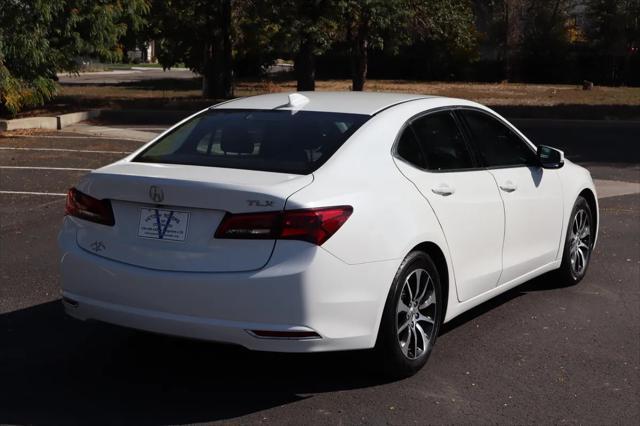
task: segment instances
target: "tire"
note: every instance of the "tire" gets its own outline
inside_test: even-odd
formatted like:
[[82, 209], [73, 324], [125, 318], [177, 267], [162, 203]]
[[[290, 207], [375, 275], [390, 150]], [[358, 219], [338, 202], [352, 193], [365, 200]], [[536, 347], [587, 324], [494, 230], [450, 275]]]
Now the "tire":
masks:
[[395, 379], [411, 376], [423, 367], [428, 360], [440, 328], [442, 316], [441, 310], [443, 305], [440, 278], [434, 263], [426, 253], [416, 251], [411, 253], [404, 259], [395, 276], [386, 302], [381, 322], [375, 352], [386, 376]]
[[592, 209], [584, 197], [580, 196], [576, 200], [569, 219], [563, 252], [562, 262], [560, 267], [556, 273], [557, 278], [561, 280], [564, 285], [575, 285], [583, 279], [587, 271], [593, 248], [593, 244], [595, 236], [595, 229]]

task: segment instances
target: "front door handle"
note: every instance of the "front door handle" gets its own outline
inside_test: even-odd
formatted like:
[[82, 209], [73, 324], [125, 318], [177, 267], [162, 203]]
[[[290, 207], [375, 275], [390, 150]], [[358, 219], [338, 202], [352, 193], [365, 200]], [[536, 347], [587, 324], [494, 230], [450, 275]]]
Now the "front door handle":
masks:
[[508, 180], [500, 185], [499, 184], [500, 189], [504, 191], [509, 193], [514, 191], [517, 189], [517, 185], [513, 182], [510, 180]]
[[439, 195], [446, 196], [452, 195], [455, 191], [455, 188], [450, 185], [446, 183], [440, 183], [430, 189], [432, 192]]

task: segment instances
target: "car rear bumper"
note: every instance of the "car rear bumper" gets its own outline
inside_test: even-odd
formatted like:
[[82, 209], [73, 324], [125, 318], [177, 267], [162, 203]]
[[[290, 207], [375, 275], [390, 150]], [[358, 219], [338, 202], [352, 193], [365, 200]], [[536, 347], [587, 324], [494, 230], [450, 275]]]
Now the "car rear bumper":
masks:
[[[278, 242], [268, 265], [258, 271], [235, 273], [205, 273], [161, 271], [139, 267], [103, 258], [84, 250], [77, 245], [73, 227], [65, 225], [59, 237], [62, 254], [61, 275], [65, 309], [68, 314], [82, 320], [93, 319], [128, 327], [165, 334], [236, 344], [255, 350], [286, 352], [308, 352], [370, 348], [374, 346], [380, 319], [389, 288], [399, 261], [376, 262], [349, 266], [321, 248], [303, 242], [291, 241]], [[250, 330], [273, 331], [313, 331], [320, 336], [316, 338], [258, 338]]]

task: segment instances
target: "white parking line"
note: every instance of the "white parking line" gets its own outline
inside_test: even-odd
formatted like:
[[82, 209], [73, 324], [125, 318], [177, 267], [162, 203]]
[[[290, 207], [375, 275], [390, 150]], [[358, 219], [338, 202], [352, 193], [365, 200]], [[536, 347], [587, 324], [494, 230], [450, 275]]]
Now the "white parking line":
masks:
[[57, 196], [65, 196], [68, 194], [62, 193], [40, 192], [18, 191], [6, 191], [0, 190], [0, 194], [21, 195], [36, 195]]
[[79, 168], [75, 168], [53, 167], [49, 167], [29, 166], [0, 166], [0, 169], [12, 169], [35, 170], [44, 170], [67, 171], [92, 171], [93, 169]]
[[27, 138], [50, 139], [58, 139], [73, 140], [75, 139], [80, 140], [93, 139], [112, 140], [134, 142], [144, 142], [139, 139], [135, 139], [123, 137], [112, 137], [92, 135], [80, 136], [72, 136], [50, 135], [39, 135], [19, 135], [1, 136], [6, 139], [17, 138]]
[[0, 146], [0, 149], [10, 150], [17, 151], [45, 151], [68, 152], [85, 152], [97, 154], [130, 154], [134, 151], [107, 151], [87, 149], [82, 149], [60, 148], [26, 148], [10, 146]]
[[85, 150], [77, 149], [55, 148], [36, 148], [14, 147], [0, 147], [0, 150], [7, 150], [30, 151], [44, 151], [67, 152], [92, 153], [109, 154], [129, 154], [133, 151], [120, 151], [98, 150]]

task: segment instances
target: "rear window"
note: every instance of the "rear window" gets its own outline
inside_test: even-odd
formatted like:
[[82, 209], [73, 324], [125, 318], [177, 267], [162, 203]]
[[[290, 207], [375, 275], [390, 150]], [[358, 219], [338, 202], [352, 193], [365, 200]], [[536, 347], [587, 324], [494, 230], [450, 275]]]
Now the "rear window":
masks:
[[299, 174], [308, 174], [313, 172], [331, 157], [335, 152], [370, 116], [364, 115], [308, 111], [272, 110], [210, 110], [195, 117], [161, 138], [135, 158], [134, 161], [232, 168]]

